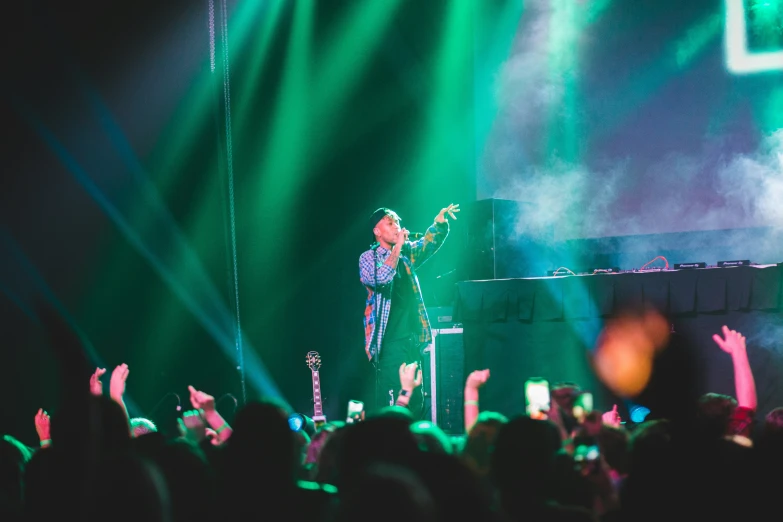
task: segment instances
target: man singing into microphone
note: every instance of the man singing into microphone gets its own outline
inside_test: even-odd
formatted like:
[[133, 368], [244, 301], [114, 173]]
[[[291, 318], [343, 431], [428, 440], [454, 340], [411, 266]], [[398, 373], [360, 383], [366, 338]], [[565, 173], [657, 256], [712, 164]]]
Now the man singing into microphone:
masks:
[[[432, 225], [420, 239], [409, 241], [409, 231], [401, 227], [399, 216], [391, 209], [381, 208], [373, 213], [369, 220], [375, 242], [372, 248], [362, 253], [359, 260], [360, 278], [368, 293], [364, 317], [365, 337], [365, 351], [376, 370], [375, 393], [378, 408], [395, 402], [399, 394], [410, 395], [412, 390], [400, 390], [400, 368], [403, 364], [417, 362], [421, 360], [420, 349], [432, 341], [431, 330], [415, 270], [439, 249], [449, 232], [449, 218], [456, 219], [455, 213], [459, 212], [459, 205], [451, 204], [439, 212]], [[410, 411], [417, 417], [421, 415], [423, 400], [420, 389], [408, 398]]]

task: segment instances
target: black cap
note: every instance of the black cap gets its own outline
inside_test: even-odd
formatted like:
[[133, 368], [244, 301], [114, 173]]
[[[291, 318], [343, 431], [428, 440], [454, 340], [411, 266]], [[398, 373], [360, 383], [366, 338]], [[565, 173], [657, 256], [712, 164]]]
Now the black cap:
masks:
[[[371, 231], [374, 229], [381, 219], [393, 212], [389, 208], [381, 207], [374, 211], [369, 218], [368, 221]], [[375, 242], [375, 235], [372, 231], [372, 241]]]

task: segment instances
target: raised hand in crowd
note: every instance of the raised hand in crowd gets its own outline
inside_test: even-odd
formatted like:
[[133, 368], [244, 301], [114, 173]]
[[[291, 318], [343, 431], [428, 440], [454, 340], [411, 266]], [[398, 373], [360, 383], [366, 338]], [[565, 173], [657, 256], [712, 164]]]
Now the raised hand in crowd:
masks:
[[481, 388], [486, 383], [490, 376], [490, 369], [485, 369], [483, 370], [478, 370], [471, 372], [466, 380], [465, 387], [473, 390], [477, 390]]
[[[126, 387], [126, 383], [129, 373], [128, 364], [122, 363], [113, 370], [110, 381], [110, 398], [120, 405], [125, 413], [126, 418], [129, 418], [127, 409], [123, 398]], [[96, 375], [98, 372], [96, 369]]]
[[413, 362], [415, 363], [407, 364], [403, 363], [400, 367], [399, 372], [401, 389], [411, 392], [416, 388], [422, 384], [423, 379], [422, 374], [422, 370], [418, 368], [418, 362]]
[[464, 394], [464, 416], [466, 433], [468, 433], [474, 425], [479, 415], [479, 389], [486, 383], [490, 376], [490, 369], [472, 371], [466, 380]]
[[739, 408], [740, 407], [755, 411], [757, 407], [757, 396], [755, 382], [748, 358], [747, 353], [746, 340], [745, 336], [735, 330], [729, 329], [725, 324], [722, 328], [723, 337], [718, 334], [713, 334], [713, 339], [718, 346], [725, 352], [731, 356], [734, 368], [735, 392]]
[[718, 346], [725, 352], [733, 356], [738, 355], [746, 354], [746, 338], [738, 331], [729, 329], [725, 324], [722, 328], [723, 338], [718, 334], [713, 334], [713, 339]]
[[399, 395], [395, 403], [398, 406], [407, 407], [414, 389], [415, 389], [421, 385], [423, 381], [422, 371], [418, 367], [418, 362], [408, 364], [404, 363], [399, 367], [399, 374], [401, 390]]
[[44, 409], [39, 409], [35, 417], [35, 426], [39, 439], [41, 448], [50, 446], [52, 442], [51, 437], [50, 418], [48, 413]]
[[93, 395], [98, 396], [102, 396], [103, 392], [103, 385], [100, 379], [102, 375], [106, 373], [106, 369], [102, 368], [96, 368], [95, 372], [91, 375], [90, 380], [90, 391]]
[[612, 410], [603, 413], [602, 418], [603, 424], [613, 427], [618, 428], [621, 426], [622, 419], [618, 412], [617, 406], [615, 403]]
[[214, 397], [189, 385], [191, 406], [202, 413], [204, 419], [217, 435], [219, 443], [225, 442], [230, 436], [232, 432], [231, 428], [216, 409], [215, 401]]
[[113, 370], [110, 381], [110, 394], [111, 398], [118, 402], [122, 401], [125, 391], [127, 378], [129, 374], [128, 365], [124, 363], [119, 365]]
[[215, 398], [207, 393], [197, 390], [192, 386], [188, 386], [191, 404], [196, 410], [200, 410], [206, 413], [213, 411], [215, 411]]

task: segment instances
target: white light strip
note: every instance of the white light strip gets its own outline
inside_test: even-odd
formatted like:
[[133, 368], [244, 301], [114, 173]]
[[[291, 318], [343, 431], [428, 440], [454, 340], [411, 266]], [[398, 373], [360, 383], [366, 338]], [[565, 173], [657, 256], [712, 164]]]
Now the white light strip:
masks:
[[746, 74], [779, 70], [783, 70], [783, 50], [773, 52], [753, 53], [748, 50], [747, 34], [746, 11], [744, 0], [725, 0], [726, 12], [725, 43], [726, 62], [728, 70], [735, 74]]

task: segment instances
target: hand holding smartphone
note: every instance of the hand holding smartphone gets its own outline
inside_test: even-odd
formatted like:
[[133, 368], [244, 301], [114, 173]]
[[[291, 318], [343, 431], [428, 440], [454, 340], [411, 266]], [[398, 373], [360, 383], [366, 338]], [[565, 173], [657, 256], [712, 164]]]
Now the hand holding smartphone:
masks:
[[354, 400], [350, 400], [348, 404], [347, 414], [346, 419], [346, 423], [349, 424], [360, 422], [364, 419], [364, 403], [360, 401]]
[[585, 416], [593, 411], [593, 395], [589, 392], [582, 392], [576, 397], [572, 411], [573, 415], [580, 423], [584, 422]]
[[579, 470], [586, 474], [598, 473], [601, 465], [601, 457], [599, 445], [595, 437], [579, 436], [574, 439], [575, 444], [573, 457], [575, 463]]
[[534, 418], [546, 418], [551, 406], [551, 395], [548, 380], [541, 378], [530, 378], [525, 383], [526, 414]]

